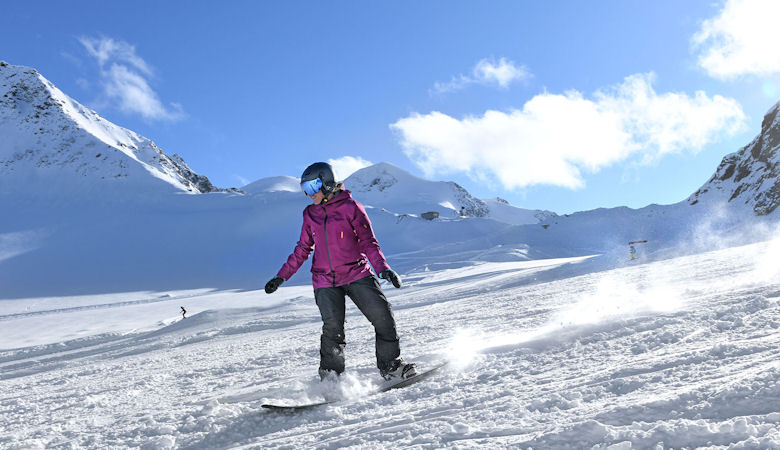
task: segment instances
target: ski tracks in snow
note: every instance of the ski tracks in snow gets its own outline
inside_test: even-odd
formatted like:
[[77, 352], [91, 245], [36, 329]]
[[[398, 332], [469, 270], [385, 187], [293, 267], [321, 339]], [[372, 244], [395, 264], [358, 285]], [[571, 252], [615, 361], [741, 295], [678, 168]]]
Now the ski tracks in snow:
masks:
[[[467, 270], [420, 274], [409, 288], [387, 291], [395, 308], [404, 356], [424, 364], [449, 356], [452, 368], [412, 387], [369, 397], [361, 397], [293, 415], [261, 411], [262, 401], [311, 399], [326, 393], [315, 383], [320, 323], [315, 306], [304, 299], [269, 310], [220, 310], [216, 301], [212, 310], [153, 332], [127, 336], [108, 334], [73, 343], [8, 351], [0, 353], [0, 420], [5, 428], [0, 437], [0, 447], [145, 447], [150, 448], [317, 447], [322, 448], [394, 446], [443, 447], [656, 447], [691, 447], [704, 446], [779, 447], [780, 439], [780, 283], [755, 268], [759, 246], [747, 246], [642, 265], [576, 275], [571, 266], [545, 267], [515, 267], [517, 278], [496, 262], [470, 274]], [[377, 377], [373, 365], [373, 332], [366, 320], [350, 306], [346, 325], [348, 370], [358, 378]], [[533, 270], [544, 271], [543, 280], [534, 280]]]

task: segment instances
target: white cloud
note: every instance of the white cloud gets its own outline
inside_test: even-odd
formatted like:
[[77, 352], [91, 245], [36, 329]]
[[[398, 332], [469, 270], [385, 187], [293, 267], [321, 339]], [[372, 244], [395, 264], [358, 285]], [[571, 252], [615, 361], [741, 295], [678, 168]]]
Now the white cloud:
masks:
[[131, 70], [126, 66], [118, 64], [112, 64], [110, 68], [105, 72], [107, 75], [104, 80], [105, 93], [110, 98], [114, 99], [121, 110], [128, 113], [139, 113], [144, 117], [150, 119], [171, 119], [178, 118], [181, 114], [181, 110], [172, 105], [175, 110], [170, 110], [163, 106], [157, 95], [143, 76]]
[[141, 72], [147, 75], [152, 75], [152, 70], [146, 62], [135, 53], [135, 47], [123, 41], [116, 41], [110, 38], [95, 39], [83, 37], [79, 40], [91, 56], [97, 59], [100, 66], [103, 66], [112, 61], [117, 61], [129, 64]]
[[773, 0], [727, 0], [718, 16], [704, 21], [700, 30], [692, 37], [693, 47], [700, 50], [698, 62], [713, 78], [730, 79], [744, 75], [758, 75], [763, 76], [780, 73], [780, 53], [776, 50], [780, 42], [777, 37], [777, 25], [780, 21], [780, 2]]
[[515, 66], [513, 62], [509, 61], [502, 57], [497, 63], [484, 59], [478, 62], [473, 71], [475, 79], [485, 84], [495, 83], [504, 88], [508, 87], [512, 82], [526, 80], [531, 76], [530, 71], [524, 66]]
[[471, 75], [461, 75], [454, 77], [451, 81], [446, 83], [436, 82], [433, 89], [435, 92], [440, 93], [450, 92], [462, 89], [471, 84], [496, 85], [501, 88], [506, 88], [512, 83], [516, 81], [525, 81], [532, 77], [531, 72], [524, 66], [517, 66], [514, 62], [510, 61], [505, 58], [501, 58], [498, 62], [492, 59], [483, 59], [477, 62], [472, 71]]
[[369, 161], [365, 160], [360, 157], [345, 156], [337, 159], [329, 159], [327, 162], [332, 166], [337, 180], [344, 180], [357, 170], [367, 167], [373, 164]]
[[105, 96], [112, 107], [116, 107], [126, 113], [139, 114], [146, 119], [176, 120], [184, 116], [180, 105], [172, 104], [168, 107], [164, 105], [150, 85], [148, 79], [153, 76], [153, 70], [135, 51], [135, 47], [125, 42], [103, 37], [99, 39], [83, 37], [79, 39], [89, 55], [95, 58], [100, 68], [101, 80]]
[[709, 97], [703, 92], [696, 92], [692, 97], [682, 93], [657, 94], [652, 87], [654, 74], [630, 75], [619, 85], [596, 92], [590, 100], [575, 90], [560, 94], [542, 93], [529, 100], [522, 109], [505, 112], [488, 110], [483, 116], [457, 119], [442, 113], [414, 114], [390, 125], [399, 135], [404, 152], [429, 176], [438, 173], [464, 172], [477, 179], [497, 179], [507, 190], [541, 184], [561, 186], [574, 189], [584, 187], [583, 171], [593, 172], [633, 157], [641, 164], [648, 164], [667, 154], [682, 151], [697, 152], [724, 134], [734, 134], [744, 126], [745, 117], [740, 105], [735, 100], [717, 96]]

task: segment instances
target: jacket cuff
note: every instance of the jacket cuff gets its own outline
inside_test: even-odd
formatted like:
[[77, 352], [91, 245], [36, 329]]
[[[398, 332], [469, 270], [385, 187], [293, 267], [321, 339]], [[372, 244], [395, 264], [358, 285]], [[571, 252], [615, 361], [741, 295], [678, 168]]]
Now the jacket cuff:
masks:
[[383, 263], [377, 266], [374, 266], [374, 270], [375, 270], [377, 275], [381, 274], [384, 271], [388, 269], [391, 269], [390, 266], [385, 263]]

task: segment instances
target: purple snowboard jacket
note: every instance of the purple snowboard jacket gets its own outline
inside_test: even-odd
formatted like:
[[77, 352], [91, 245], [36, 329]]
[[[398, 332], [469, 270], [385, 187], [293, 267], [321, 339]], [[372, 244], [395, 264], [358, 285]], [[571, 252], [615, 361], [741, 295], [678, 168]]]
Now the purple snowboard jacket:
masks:
[[300, 238], [293, 252], [276, 275], [287, 281], [300, 268], [314, 249], [312, 265], [312, 282], [315, 290], [319, 288], [342, 286], [371, 275], [368, 260], [378, 274], [389, 268], [374, 234], [371, 223], [363, 206], [351, 197], [351, 191], [343, 190], [329, 201], [318, 205], [313, 204], [306, 207], [303, 213], [303, 223]]

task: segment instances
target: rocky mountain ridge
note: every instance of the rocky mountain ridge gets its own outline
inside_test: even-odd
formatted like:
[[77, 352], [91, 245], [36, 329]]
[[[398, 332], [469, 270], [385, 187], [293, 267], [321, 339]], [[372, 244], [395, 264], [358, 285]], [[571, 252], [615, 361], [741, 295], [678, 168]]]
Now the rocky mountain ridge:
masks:
[[777, 102], [764, 116], [760, 133], [747, 145], [738, 151], [725, 156], [722, 160], [715, 173], [704, 185], [686, 200], [691, 206], [703, 201], [719, 201], [748, 206], [758, 217], [773, 213], [780, 204], [780, 113], [780, 102]]

